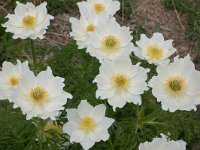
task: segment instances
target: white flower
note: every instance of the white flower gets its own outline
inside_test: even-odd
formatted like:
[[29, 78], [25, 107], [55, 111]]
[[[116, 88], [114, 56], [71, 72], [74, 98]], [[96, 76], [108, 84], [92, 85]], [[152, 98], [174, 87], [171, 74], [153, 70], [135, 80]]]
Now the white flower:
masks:
[[77, 4], [79, 8], [80, 12], [82, 12], [82, 10], [86, 8], [91, 10], [97, 14], [99, 14], [105, 12], [112, 16], [120, 9], [120, 3], [118, 1], [106, 0], [88, 0], [86, 1], [78, 2]]
[[10, 32], [14, 34], [13, 37], [15, 39], [21, 38], [22, 39], [28, 39], [26, 38], [34, 39], [38, 38], [43, 39], [46, 32], [46, 30], [50, 23], [50, 20], [54, 18], [53, 16], [47, 14], [47, 10], [46, 7], [47, 3], [45, 2], [36, 7], [31, 3], [28, 2], [26, 5], [16, 1], [17, 5], [14, 11], [15, 14], [9, 14], [5, 17], [8, 18], [8, 21], [4, 24], [2, 26], [7, 28], [6, 31], [6, 32]]
[[87, 150], [92, 147], [95, 143], [96, 142], [100, 142], [101, 140], [105, 141], [109, 139], [109, 136], [108, 129], [112, 124], [115, 120], [110, 118], [105, 117], [105, 113], [106, 109], [105, 105], [101, 104], [94, 107], [89, 104], [86, 100], [82, 100], [77, 109], [68, 109], [67, 112], [67, 117], [68, 121], [63, 127], [63, 132], [68, 134], [69, 136], [70, 134], [70, 142], [73, 142], [80, 143], [85, 150]]
[[36, 77], [33, 72], [29, 72], [23, 75], [22, 79], [11, 98], [14, 103], [14, 107], [20, 107], [22, 111], [26, 116], [27, 120], [31, 119], [33, 117], [38, 117], [44, 119], [50, 118], [55, 121], [55, 117], [59, 114], [59, 111], [64, 109], [63, 105], [66, 104], [67, 100], [72, 98], [72, 95], [68, 93], [63, 90], [64, 84], [64, 79], [59, 77], [54, 77], [50, 68], [48, 67], [46, 71], [44, 71], [40, 72]]
[[115, 19], [111, 17], [106, 13], [102, 13], [99, 15], [91, 11], [87, 10], [85, 10], [83, 14], [82, 13], [79, 21], [77, 18], [71, 17], [70, 20], [69, 20], [72, 26], [72, 32], [70, 34], [77, 42], [78, 48], [81, 49], [86, 48], [90, 43], [90, 35], [95, 31], [96, 27], [101, 26], [101, 24], [104, 24], [108, 22], [112, 19]]
[[170, 40], [166, 40], [165, 42], [163, 35], [160, 33], [154, 33], [152, 38], [145, 37], [147, 36], [143, 34], [141, 34], [141, 39], [138, 41], [136, 43], [138, 47], [135, 47], [134, 50], [134, 54], [141, 59], [147, 60], [150, 64], [163, 65], [161, 64], [169, 63], [169, 57], [177, 50], [173, 47], [172, 42], [174, 41]]
[[162, 109], [168, 111], [173, 112], [177, 110], [185, 110], [189, 111], [193, 109], [196, 110], [196, 105], [195, 107], [196, 100], [196, 96], [200, 90], [200, 77], [199, 72], [196, 71], [193, 63], [190, 59], [189, 55], [184, 58], [179, 59], [176, 57], [173, 63], [172, 63], [157, 67], [157, 71], [158, 75], [153, 77], [149, 83], [149, 86], [152, 87], [152, 92], [155, 97], [156, 97], [158, 102], [161, 102], [162, 106]]
[[149, 71], [149, 69], [145, 69], [141, 67], [139, 63], [135, 65], [132, 65], [131, 60], [128, 58], [122, 58], [114, 60], [111, 62], [103, 62], [100, 68], [100, 74], [96, 76], [94, 80], [97, 84], [98, 89], [97, 89], [96, 93], [96, 97], [99, 98], [104, 99], [108, 99], [108, 103], [112, 106], [115, 111], [116, 107], [122, 108], [127, 102], [141, 105], [142, 101], [141, 102], [141, 97], [140, 95], [144, 93], [144, 91], [148, 90], [147, 83], [145, 82], [147, 79], [147, 74]]
[[12, 102], [10, 98], [13, 92], [13, 89], [15, 89], [21, 81], [21, 78], [24, 73], [29, 71], [30, 72], [28, 65], [28, 61], [26, 61], [22, 63], [18, 60], [17, 59], [17, 64], [15, 65], [9, 62], [3, 62], [2, 71], [0, 71], [0, 99], [7, 99], [11, 102]]
[[87, 52], [89, 52], [91, 56], [93, 56], [100, 60], [101, 63], [104, 60], [111, 60], [124, 56], [129, 56], [133, 50], [134, 46], [132, 42], [131, 42], [133, 38], [129, 29], [129, 27], [122, 27], [115, 21], [111, 21], [111, 22], [98, 26], [91, 36], [91, 45], [87, 48]]
[[182, 140], [175, 141], [171, 140], [168, 140], [166, 136], [162, 134], [160, 135], [163, 137], [159, 138], [154, 138], [152, 142], [148, 142], [146, 141], [145, 143], [141, 143], [139, 146], [139, 150], [186, 150], [186, 142], [185, 142]]

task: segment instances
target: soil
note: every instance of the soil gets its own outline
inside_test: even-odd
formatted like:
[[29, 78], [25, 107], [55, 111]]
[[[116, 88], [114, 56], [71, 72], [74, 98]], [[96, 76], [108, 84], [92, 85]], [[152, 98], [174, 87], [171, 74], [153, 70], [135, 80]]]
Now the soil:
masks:
[[[187, 28], [187, 20], [185, 15], [178, 12], [174, 9], [169, 9], [165, 8], [164, 4], [164, 0], [128, 0], [132, 5], [132, 12], [130, 20], [124, 19], [119, 15], [116, 16], [118, 21], [123, 25], [129, 26], [133, 31], [136, 24], [140, 25], [147, 31], [147, 35], [150, 37], [154, 31], [156, 23], [160, 24], [161, 31], [164, 35], [165, 39], [174, 39], [174, 45], [177, 49], [177, 52], [173, 55], [179, 55], [183, 57], [189, 53], [194, 59], [195, 55], [193, 51], [194, 42], [187, 38], [184, 32], [185, 28]], [[69, 34], [71, 30], [71, 27], [69, 22], [69, 18], [73, 16], [74, 18], [79, 16], [78, 12], [67, 10], [71, 13], [65, 13], [61, 15], [55, 16], [55, 18], [52, 22], [46, 34], [46, 39], [36, 41], [41, 44], [45, 44], [55, 46], [62, 46], [67, 44], [70, 40]], [[12, 10], [7, 10], [6, 5], [6, 0], [2, 0], [2, 5], [0, 8], [0, 12], [6, 15], [8, 12], [12, 12]], [[189, 0], [192, 2], [195, 2], [199, 0]], [[33, 2], [39, 1], [41, 0], [33, 0]]]
[[[185, 15], [178, 12], [174, 9], [169, 9], [165, 8], [164, 4], [164, 0], [130, 0], [132, 7], [132, 11], [131, 18], [127, 20], [128, 19], [123, 19], [121, 15], [116, 15], [118, 21], [123, 25], [129, 26], [133, 30], [135, 29], [135, 25], [141, 25], [147, 32], [147, 34], [150, 38], [155, 30], [156, 23], [159, 23], [161, 31], [164, 35], [165, 39], [172, 39], [174, 40], [173, 44], [177, 51], [172, 57], [178, 55], [182, 57], [186, 56], [189, 52], [192, 59], [195, 59], [197, 55], [194, 50], [194, 42], [187, 38], [185, 34], [185, 30], [187, 27], [187, 19]], [[79, 16], [78, 12], [72, 12], [70, 13], [65, 13], [61, 15], [56, 16], [52, 22], [49, 30], [46, 35], [46, 39], [39, 43], [54, 45], [55, 46], [66, 45], [70, 40], [69, 33], [71, 30], [69, 19], [71, 17], [77, 17]], [[192, 2], [196, 2], [198, 0], [189, 0]], [[200, 69], [200, 65], [197, 65], [197, 68]]]

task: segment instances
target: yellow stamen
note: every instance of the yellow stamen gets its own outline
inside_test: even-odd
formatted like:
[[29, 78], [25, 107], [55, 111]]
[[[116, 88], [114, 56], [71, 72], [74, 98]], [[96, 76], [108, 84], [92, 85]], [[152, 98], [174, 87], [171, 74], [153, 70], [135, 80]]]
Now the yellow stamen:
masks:
[[13, 87], [14, 87], [19, 84], [19, 77], [17, 76], [11, 76], [9, 79], [9, 85]]
[[130, 79], [127, 75], [122, 73], [117, 73], [119, 74], [115, 74], [112, 78], [114, 84], [116, 88], [120, 89], [124, 89], [127, 90], [130, 84]]
[[171, 77], [166, 81], [165, 86], [165, 87], [170, 94], [178, 96], [176, 95], [180, 95], [184, 93], [186, 89], [186, 85], [184, 84], [186, 84], [184, 79], [183, 78], [178, 76], [173, 76], [175, 77]]
[[36, 17], [28, 15], [29, 16], [25, 16], [22, 21], [24, 27], [27, 28], [33, 28], [36, 24], [37, 20], [36, 22]]
[[100, 3], [95, 3], [93, 6], [94, 11], [98, 14], [104, 11], [105, 9], [105, 8], [104, 4]]
[[94, 32], [94, 31], [96, 27], [94, 24], [91, 24], [87, 26], [86, 29], [87, 32]]
[[13, 75], [15, 76], [11, 76], [8, 80], [8, 84], [12, 87], [14, 87], [19, 84], [19, 76]]
[[111, 53], [116, 52], [116, 51], [119, 47], [120, 43], [120, 40], [116, 37], [112, 35], [111, 35], [104, 37], [102, 41], [102, 46], [105, 52], [107, 53]]
[[97, 125], [96, 124], [95, 120], [93, 118], [89, 117], [86, 117], [82, 118], [79, 125], [80, 125], [80, 129], [83, 130], [83, 131], [88, 133], [89, 132], [94, 132], [96, 128]]
[[46, 100], [48, 93], [47, 95], [47, 91], [40, 87], [35, 87], [37, 88], [33, 88], [30, 93], [30, 97], [35, 103], [40, 104]]
[[154, 60], [158, 60], [162, 58], [163, 56], [163, 49], [160, 47], [156, 45], [152, 45], [148, 47], [147, 50], [147, 54], [150, 58]]

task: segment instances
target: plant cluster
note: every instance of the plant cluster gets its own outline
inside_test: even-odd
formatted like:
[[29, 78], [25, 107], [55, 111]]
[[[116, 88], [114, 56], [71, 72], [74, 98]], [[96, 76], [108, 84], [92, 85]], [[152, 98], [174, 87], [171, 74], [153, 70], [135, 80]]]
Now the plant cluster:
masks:
[[[172, 40], [165, 40], [162, 33], [155, 32], [150, 39], [144, 34], [139, 35], [140, 39], [133, 41], [137, 35], [131, 32], [129, 27], [121, 26], [116, 20], [114, 16], [116, 12], [120, 9], [120, 4], [118, 1], [106, 0], [88, 0], [77, 3], [80, 14], [80, 19], [71, 17], [70, 22], [72, 26], [72, 31], [70, 34], [76, 42], [68, 45], [61, 50], [55, 52], [53, 57], [46, 62], [47, 69], [42, 72], [42, 67], [38, 67], [40, 63], [37, 58], [38, 50], [34, 45], [35, 38], [43, 39], [50, 22], [54, 17], [47, 13], [46, 2], [42, 3], [38, 6], [29, 3], [23, 4], [18, 2], [13, 14], [7, 14], [8, 21], [2, 25], [6, 30], [4, 31], [13, 33], [12, 39], [16, 39], [29, 40], [31, 53], [33, 56], [26, 61], [17, 60], [16, 64], [4, 61], [2, 65], [2, 70], [0, 73], [0, 97], [2, 100], [0, 114], [0, 125], [3, 135], [0, 135], [0, 149], [45, 149], [49, 150], [64, 149], [78, 150], [82, 148], [85, 149], [118, 149], [123, 150], [127, 149], [152, 150], [156, 149], [163, 150], [167, 149], [176, 150], [186, 150], [186, 144], [189, 148], [191, 140], [198, 140], [200, 126], [200, 122], [196, 119], [195, 112], [200, 102], [200, 72], [196, 70], [194, 65], [189, 55], [184, 58], [175, 57], [172, 63], [169, 58], [176, 50], [172, 44]], [[8, 128], [8, 132], [4, 132]]]

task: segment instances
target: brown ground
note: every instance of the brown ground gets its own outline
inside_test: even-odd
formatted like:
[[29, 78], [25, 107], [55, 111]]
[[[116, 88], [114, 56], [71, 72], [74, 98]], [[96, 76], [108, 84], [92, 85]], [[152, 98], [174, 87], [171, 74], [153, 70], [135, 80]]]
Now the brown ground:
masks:
[[[126, 0], [132, 2], [132, 16], [130, 20], [126, 20], [126, 19], [122, 21], [122, 16], [117, 16], [120, 23], [127, 26], [130, 26], [133, 31], [136, 23], [140, 25], [147, 30], [149, 36], [151, 36], [155, 28], [156, 22], [160, 23], [160, 28], [166, 39], [174, 39], [174, 45], [178, 50], [175, 55], [179, 55], [182, 57], [188, 54], [189, 51], [192, 56], [194, 56], [193, 49], [195, 43], [189, 40], [184, 33], [185, 29], [187, 26], [187, 22], [186, 17], [178, 12], [174, 9], [166, 9], [164, 5], [164, 0]], [[70, 41], [69, 33], [71, 29], [69, 21], [70, 16], [78, 16], [78, 13], [71, 12], [73, 13], [67, 14], [65, 13], [61, 15], [55, 17], [55, 18], [52, 22], [50, 27], [47, 32], [45, 40], [41, 41], [37, 41], [42, 44], [46, 44], [50, 45], [59, 46], [65, 45]], [[6, 0], [0, 0], [0, 12], [6, 14], [11, 11], [6, 9]], [[43, 0], [33, 0], [33, 2], [38, 3]], [[193, 2], [199, 0], [189, 0]]]
[[[133, 16], [134, 20], [130, 23], [134, 23], [134, 21], [138, 22], [138, 24], [142, 25], [148, 32], [150, 36], [151, 36], [154, 31], [156, 23], [156, 22], [160, 23], [161, 32], [163, 33], [165, 38], [168, 39], [173, 39], [174, 41], [174, 46], [178, 49], [177, 54], [184, 56], [190, 51], [191, 51], [192, 45], [192, 41], [188, 40], [184, 33], [185, 28], [187, 24], [187, 22], [184, 15], [178, 14], [176, 16], [175, 10], [170, 10], [165, 8], [164, 4], [164, 0], [137, 0], [137, 5], [135, 10], [135, 15]], [[178, 15], [180, 18], [181, 23], [178, 20]], [[181, 25], [182, 24], [183, 28]]]
[[[124, 20], [123, 21], [122, 16], [117, 16], [118, 19], [121, 24], [128, 26], [130, 26], [133, 31], [136, 24], [140, 25], [147, 30], [148, 36], [151, 36], [154, 31], [156, 23], [160, 23], [161, 32], [164, 34], [165, 39], [173, 39], [174, 41], [174, 45], [177, 49], [177, 51], [174, 55], [179, 55], [182, 57], [188, 54], [189, 52], [192, 57], [192, 59], [194, 59], [196, 55], [194, 51], [193, 52], [194, 45], [195, 43], [186, 37], [185, 32], [185, 28], [187, 28], [187, 20], [185, 15], [178, 12], [177, 12], [175, 8], [173, 9], [169, 9], [165, 8], [164, 4], [164, 0], [129, 0], [132, 4], [132, 16], [130, 20]], [[45, 41], [50, 44], [53, 45], [66, 45], [70, 39], [69, 34], [70, 30], [69, 17], [72, 16], [78, 16], [78, 14], [76, 13], [73, 13], [69, 14], [65, 14], [57, 16], [54, 20], [51, 26], [51, 28], [47, 33], [47, 37]], [[189, 0], [192, 2], [199, 1], [197, 0]], [[200, 69], [200, 66], [197, 67]]]

